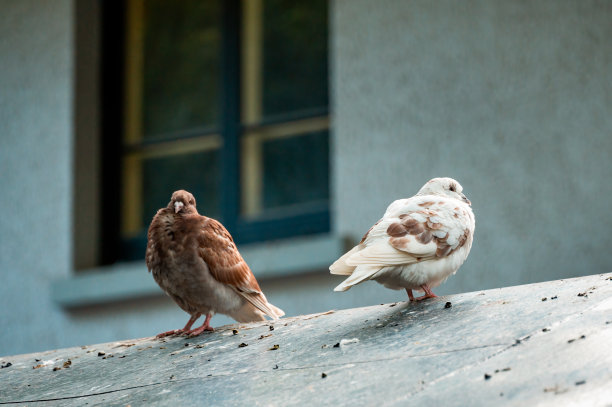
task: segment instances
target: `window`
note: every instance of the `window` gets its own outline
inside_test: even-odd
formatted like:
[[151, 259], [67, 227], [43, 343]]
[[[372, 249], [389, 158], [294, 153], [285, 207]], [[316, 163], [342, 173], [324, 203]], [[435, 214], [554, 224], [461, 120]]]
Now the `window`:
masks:
[[[187, 189], [196, 196], [199, 213], [222, 220], [239, 244], [329, 231], [329, 140], [327, 42], [327, 2], [322, 0], [297, 2], [288, 0], [200, 1], [128, 0], [123, 8], [103, 3], [103, 44], [104, 74], [103, 105], [104, 197], [103, 262], [144, 258], [146, 230], [157, 209], [166, 205], [172, 192], [177, 189]], [[123, 29], [118, 29], [119, 21], [124, 21]]]

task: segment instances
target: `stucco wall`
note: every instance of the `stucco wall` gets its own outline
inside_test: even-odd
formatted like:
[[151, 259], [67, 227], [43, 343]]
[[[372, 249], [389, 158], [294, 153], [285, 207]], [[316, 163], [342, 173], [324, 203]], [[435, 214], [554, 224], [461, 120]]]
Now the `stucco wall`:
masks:
[[43, 0], [6, 1], [0, 3], [0, 122], [0, 206], [3, 210], [0, 223], [0, 346], [15, 351], [32, 350], [31, 344], [42, 339], [55, 344], [61, 334], [62, 315], [51, 304], [49, 285], [53, 279], [66, 275], [71, 271], [71, 219], [70, 212], [72, 152], [71, 133], [72, 129], [71, 34], [72, 9], [70, 0], [47, 1]]
[[413, 195], [430, 177], [451, 176], [459, 180], [472, 203], [476, 218], [475, 242], [471, 254], [461, 271], [438, 290], [442, 293], [466, 291], [610, 271], [609, 261], [610, 201], [612, 197], [612, 95], [612, 3], [597, 1], [465, 1], [335, 0], [332, 9], [332, 41], [331, 46], [334, 122], [334, 170], [335, 228], [338, 233], [357, 239], [378, 219], [392, 200]]

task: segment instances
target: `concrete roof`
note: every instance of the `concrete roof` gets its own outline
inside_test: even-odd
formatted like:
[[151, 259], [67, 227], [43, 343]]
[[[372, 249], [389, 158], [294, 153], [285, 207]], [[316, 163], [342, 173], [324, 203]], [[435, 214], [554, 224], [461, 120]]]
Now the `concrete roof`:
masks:
[[405, 405], [425, 402], [431, 405], [612, 405], [612, 274], [607, 274], [447, 296], [418, 303], [396, 303], [289, 318], [273, 322], [229, 325], [195, 338], [180, 337], [163, 340], [149, 338], [56, 350], [32, 354], [0, 357], [0, 404], [68, 406], [99, 405], [305, 405]]

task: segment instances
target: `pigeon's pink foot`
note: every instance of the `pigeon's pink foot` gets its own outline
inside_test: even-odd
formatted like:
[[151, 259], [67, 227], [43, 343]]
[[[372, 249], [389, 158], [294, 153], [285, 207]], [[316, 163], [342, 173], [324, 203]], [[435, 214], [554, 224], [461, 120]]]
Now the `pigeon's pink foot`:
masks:
[[411, 289], [406, 288], [406, 291], [408, 295], [409, 299], [410, 303], [411, 302], [415, 301], [415, 298], [414, 297]]
[[421, 287], [425, 293], [425, 295], [416, 298], [416, 301], [420, 301], [429, 298], [435, 298], [437, 297], [431, 290], [427, 284], [423, 284], [425, 285], [421, 285]]
[[192, 330], [187, 331], [183, 332], [190, 337], [194, 337], [199, 335], [205, 331], [214, 331], [214, 328], [210, 326], [209, 322], [212, 316], [212, 314], [208, 314], [202, 326]]
[[[190, 329], [193, 324], [201, 315], [200, 313], [195, 313], [197, 314], [192, 315], [186, 325], [182, 329], [178, 329], [165, 332], [156, 335], [156, 338], [162, 338], [168, 336], [180, 335], [181, 334], [190, 332]], [[209, 318], [207, 318], [208, 322]]]
[[176, 329], [178, 330], [173, 330], [161, 333], [157, 335], [156, 334], [156, 338], [162, 338], [168, 336], [178, 335], [182, 333], [184, 331], [181, 329]]

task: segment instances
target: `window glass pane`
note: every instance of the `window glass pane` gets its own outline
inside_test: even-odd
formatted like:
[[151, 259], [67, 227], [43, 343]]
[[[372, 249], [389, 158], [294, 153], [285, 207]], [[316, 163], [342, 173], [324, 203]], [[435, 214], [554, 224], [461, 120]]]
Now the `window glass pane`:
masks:
[[292, 205], [327, 200], [329, 195], [328, 174], [329, 170], [328, 151], [328, 132], [324, 131], [277, 139], [264, 142], [262, 147], [263, 161], [263, 209], [265, 210]]
[[[297, 134], [286, 135], [281, 131], [277, 133], [256, 132], [248, 134], [243, 138], [242, 165], [242, 214], [249, 218], [256, 218], [264, 215], [279, 216], [288, 216], [301, 212], [320, 209], [321, 204], [327, 205], [329, 194], [329, 143], [327, 130], [314, 130]], [[312, 207], [315, 203], [317, 208]]]
[[196, 199], [198, 212], [203, 215], [216, 218], [219, 216], [218, 167], [219, 154], [217, 150], [208, 151], [189, 154], [168, 156], [168, 157], [144, 159], [142, 164], [143, 176], [142, 182], [143, 188], [143, 204], [142, 223], [145, 228], [149, 225], [157, 210], [167, 205], [174, 190], [185, 189], [192, 193]]
[[263, 118], [305, 109], [327, 107], [328, 103], [327, 78], [328, 74], [327, 49], [327, 0], [321, 0], [296, 2], [295, 0], [264, 0], [263, 5]]
[[144, 138], [150, 139], [160, 134], [179, 131], [196, 127], [215, 126], [218, 122], [219, 111], [218, 102], [220, 75], [219, 62], [221, 34], [220, 29], [221, 22], [220, 5], [219, 1], [185, 0], [178, 1], [156, 0], [144, 0], [143, 16], [144, 20], [143, 50], [142, 131]]

